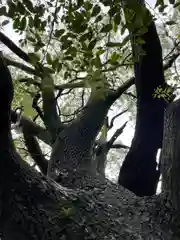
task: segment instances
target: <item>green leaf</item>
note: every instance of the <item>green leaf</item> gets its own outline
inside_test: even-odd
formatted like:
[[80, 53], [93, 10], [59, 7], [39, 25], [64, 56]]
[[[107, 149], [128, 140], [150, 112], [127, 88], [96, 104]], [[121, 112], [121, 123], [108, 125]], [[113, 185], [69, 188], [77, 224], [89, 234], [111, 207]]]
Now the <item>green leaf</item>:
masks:
[[61, 72], [60, 71], [62, 68], [62, 64], [59, 62], [58, 61], [57, 68], [57, 72]]
[[4, 16], [7, 15], [6, 11], [6, 7], [4, 6], [0, 8], [0, 16]]
[[94, 6], [93, 5], [90, 1], [86, 1], [84, 4], [84, 8], [86, 9], [86, 11], [92, 10], [90, 9]]
[[64, 74], [64, 79], [67, 80], [67, 79], [69, 75], [70, 74], [66, 71]]
[[29, 53], [28, 54], [28, 55], [31, 61], [31, 63], [35, 64], [36, 63], [40, 60], [40, 57], [36, 54], [33, 52]]
[[122, 46], [121, 42], [109, 42], [105, 45], [108, 47], [121, 47]]
[[84, 0], [77, 0], [77, 4], [78, 8], [80, 7], [84, 4]]
[[92, 50], [95, 46], [97, 42], [97, 41], [98, 40], [94, 39], [89, 43], [88, 48], [88, 50]]
[[124, 23], [121, 27], [121, 35], [123, 35], [124, 34], [126, 29], [127, 29], [127, 25], [125, 24]]
[[100, 6], [96, 4], [93, 9], [92, 12], [91, 16], [94, 17], [98, 15], [101, 11], [101, 10]]
[[143, 38], [139, 37], [137, 38], [136, 38], [135, 42], [138, 44], [145, 44], [145, 40]]
[[96, 52], [97, 55], [102, 55], [105, 51], [105, 50], [101, 48], [97, 50], [99, 51]]
[[41, 22], [38, 16], [39, 15], [35, 15], [34, 22], [34, 27], [38, 29], [39, 29], [39, 28], [41, 24]]
[[71, 32], [67, 32], [66, 36], [69, 38], [71, 38], [73, 41], [75, 37], [76, 39], [77, 35]]
[[157, 0], [155, 6], [155, 8], [159, 6], [164, 6], [164, 0]]
[[48, 52], [46, 55], [46, 60], [49, 65], [53, 64], [52, 63], [52, 59], [50, 54]]
[[23, 0], [23, 2], [26, 7], [30, 12], [34, 13], [35, 12], [34, 9], [32, 2], [28, 0]]
[[21, 30], [23, 30], [21, 31], [25, 30], [26, 26], [26, 17], [23, 17], [20, 23], [20, 27], [19, 25], [20, 29]]
[[107, 0], [103, 0], [104, 7], [105, 6], [110, 6], [112, 4], [111, 1]]
[[175, 8], [179, 6], [180, 6], [180, 1], [176, 3], [172, 6]]
[[112, 62], [116, 62], [120, 57], [121, 56], [117, 53], [115, 52], [111, 55], [110, 60], [111, 64]]
[[26, 11], [26, 10], [23, 4], [19, 1], [17, 3], [17, 7], [16, 11], [17, 11], [21, 14], [25, 15]]
[[118, 25], [115, 23], [113, 23], [113, 31], [116, 33], [118, 29]]
[[73, 57], [71, 56], [66, 56], [62, 59], [65, 60], [72, 61], [73, 59]]
[[16, 5], [11, 1], [7, 1], [8, 6], [9, 8], [8, 13], [7, 13], [9, 17], [13, 18], [15, 15], [16, 9]]
[[19, 27], [19, 18], [16, 18], [13, 23], [13, 29], [18, 29]]
[[99, 56], [98, 54], [94, 60], [93, 58], [94, 62], [93, 60], [95, 66], [97, 69], [101, 68], [101, 61]]
[[34, 43], [36, 42], [36, 39], [33, 37], [29, 36], [28, 38], [27, 36], [27, 40]]
[[47, 2], [47, 3], [49, 7], [53, 7], [53, 4], [51, 2]]
[[45, 75], [54, 74], [55, 73], [54, 69], [48, 67], [44, 67], [43, 70]]
[[145, 26], [144, 26], [139, 29], [138, 30], [136, 33], [138, 35], [142, 35], [148, 32], [148, 28]]
[[77, 49], [75, 47], [71, 46], [70, 46], [64, 54], [67, 55], [72, 55], [70, 56], [75, 57], [77, 53]]
[[89, 33], [86, 33], [82, 35], [79, 39], [80, 42], [86, 41], [89, 37]]
[[85, 42], [81, 42], [81, 47], [82, 45], [83, 50], [88, 51], [88, 48], [86, 43]]
[[103, 19], [102, 15], [100, 15], [96, 17], [95, 22], [95, 23], [99, 22]]
[[34, 49], [35, 49], [35, 52], [39, 51], [39, 50], [45, 46], [46, 45], [42, 42], [41, 41], [37, 42]]
[[1, 25], [4, 26], [8, 24], [9, 22], [9, 20], [4, 20]]
[[72, 41], [68, 40], [64, 42], [62, 42], [62, 50], [64, 50], [70, 47], [73, 43]]
[[115, 25], [119, 25], [121, 21], [121, 17], [120, 13], [116, 13], [114, 17], [114, 22], [117, 24]]
[[167, 20], [165, 24], [169, 25], [173, 25], [177, 23], [176, 22], [172, 20], [168, 21]]
[[29, 27], [32, 28], [34, 27], [34, 21], [32, 17], [31, 16], [27, 19], [29, 20], [28, 23]]
[[61, 42], [65, 42], [68, 41], [68, 36], [67, 35], [63, 35], [60, 39]]
[[61, 30], [56, 30], [54, 36], [55, 34], [55, 37], [59, 38], [60, 36], [64, 34], [65, 30], [66, 29], [59, 29]]
[[59, 62], [59, 58], [54, 58], [56, 59], [52, 60], [52, 67], [53, 69], [57, 69]]
[[112, 17], [117, 13], [118, 13], [119, 9], [117, 5], [112, 7], [111, 7], [108, 12], [109, 16]]
[[106, 24], [108, 25], [104, 25], [100, 31], [101, 32], [106, 33], [111, 31], [112, 29], [112, 24]]

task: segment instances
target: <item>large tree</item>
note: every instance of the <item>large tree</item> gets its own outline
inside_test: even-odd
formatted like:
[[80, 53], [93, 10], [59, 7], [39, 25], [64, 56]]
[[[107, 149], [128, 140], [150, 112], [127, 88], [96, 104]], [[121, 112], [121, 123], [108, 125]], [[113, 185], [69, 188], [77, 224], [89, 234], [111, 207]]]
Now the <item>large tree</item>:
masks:
[[[0, 139], [0, 231], [2, 239], [8, 240], [15, 239], [54, 239], [179, 239], [179, 179], [178, 175], [179, 167], [179, 152], [178, 148], [179, 132], [179, 100], [171, 103], [174, 95], [170, 94], [170, 99], [154, 98], [154, 92], [160, 85], [164, 92], [167, 88], [164, 77], [164, 70], [170, 67], [179, 54], [173, 52], [163, 67], [163, 62], [161, 45], [152, 16], [145, 6], [138, 3], [122, 5], [116, 1], [102, 1], [106, 6], [110, 6], [109, 14], [113, 24], [104, 24], [100, 32], [105, 35], [111, 31], [114, 23], [114, 31], [118, 28], [123, 10], [125, 18], [123, 27], [129, 30], [130, 36], [125, 41], [130, 40], [133, 54], [131, 59], [126, 62], [126, 58], [119, 62], [119, 57], [117, 53], [112, 53], [111, 57], [104, 64], [100, 56], [105, 50], [101, 48], [94, 52], [94, 47], [101, 40], [102, 34], [94, 38], [93, 33], [97, 31], [99, 26], [94, 27], [91, 21], [95, 17], [95, 23], [101, 20], [101, 7], [86, 1], [63, 3], [59, 4], [57, 0], [54, 7], [52, 2], [47, 5], [54, 10], [53, 19], [49, 18], [51, 30], [45, 50], [41, 52], [42, 59], [38, 59], [37, 55], [33, 53], [28, 54], [16, 45], [6, 36], [1, 31], [0, 41], [19, 57], [29, 64], [21, 63], [8, 58], [1, 52], [0, 59], [0, 90], [1, 94]], [[108, 142], [107, 131], [112, 127], [114, 119], [108, 124], [107, 114], [110, 108], [135, 82], [137, 102], [137, 115], [134, 139], [120, 171], [119, 185], [113, 184], [104, 177], [105, 162], [109, 150], [114, 147], [127, 148], [123, 145], [114, 142], [122, 132], [126, 124], [120, 127]], [[45, 5], [35, 5], [27, 1], [8, 1], [8, 12], [4, 6], [0, 11], [7, 17], [11, 17], [14, 22], [14, 28], [21, 32], [26, 29], [29, 36], [25, 37], [23, 44], [33, 40], [36, 51], [41, 51], [44, 46], [41, 37], [38, 33], [47, 27], [43, 17]], [[34, 78], [24, 78], [20, 81], [27, 83], [29, 93], [35, 88], [33, 105], [43, 126], [24, 116], [19, 116], [17, 111], [12, 109], [13, 91], [14, 87], [8, 65], [18, 67], [36, 77]], [[80, 109], [73, 119], [64, 122], [60, 100], [67, 88], [71, 90], [82, 87], [83, 93], [88, 90], [85, 103]], [[39, 171], [25, 162], [16, 150], [11, 133], [11, 123], [20, 124], [27, 150], [38, 167]], [[135, 76], [116, 88], [108, 78], [107, 72], [114, 71], [120, 66], [127, 66], [133, 62]], [[49, 55], [48, 48], [52, 38], [61, 39], [62, 55], [54, 59]], [[63, 22], [67, 24], [65, 29], [54, 29], [54, 25], [58, 23], [58, 13], [62, 4], [64, 8]], [[75, 80], [58, 85], [53, 81], [58, 72], [68, 79], [75, 77]], [[39, 140], [49, 145], [52, 149], [49, 161], [43, 154]], [[154, 196], [161, 169], [163, 178], [162, 193]], [[157, 170], [156, 156], [158, 148], [162, 148], [161, 161], [161, 167]], [[124, 48], [123, 43], [108, 41], [107, 46]], [[87, 73], [85, 78], [78, 73]], [[26, 25], [27, 20], [30, 25], [31, 31]], [[43, 103], [39, 106], [39, 98]], [[43, 53], [46, 57], [45, 65]], [[67, 61], [72, 61], [68, 66]], [[67, 29], [68, 34], [64, 34]], [[165, 107], [166, 115], [164, 119]]]

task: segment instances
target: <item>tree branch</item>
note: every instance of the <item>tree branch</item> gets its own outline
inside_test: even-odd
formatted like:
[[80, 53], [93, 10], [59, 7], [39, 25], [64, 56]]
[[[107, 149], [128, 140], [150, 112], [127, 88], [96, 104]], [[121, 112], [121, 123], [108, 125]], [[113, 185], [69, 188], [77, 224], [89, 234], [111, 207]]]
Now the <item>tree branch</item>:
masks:
[[1, 31], [0, 33], [0, 41], [14, 53], [23, 60], [29, 63], [30, 63], [30, 59], [28, 55], [29, 54], [27, 54], [23, 51], [12, 41], [4, 34]]
[[49, 74], [49, 76], [43, 78], [42, 81], [42, 92], [43, 108], [44, 118], [43, 116], [45, 126], [50, 133], [52, 138], [51, 137], [52, 143], [55, 142], [56, 139], [58, 134], [64, 127], [60, 120], [60, 117], [58, 116], [57, 109], [57, 103], [54, 92], [54, 83], [52, 78]]
[[137, 99], [137, 98], [133, 93], [129, 92], [125, 92], [124, 94], [133, 98], [133, 99]]
[[[110, 96], [107, 96], [113, 100], [111, 101], [115, 101], [118, 98], [135, 83], [135, 77], [131, 77], [130, 79], [125, 82], [119, 87], [118, 87], [116, 91], [112, 92], [111, 92]], [[174, 53], [170, 58], [169, 56], [169, 60], [165, 63], [163, 67], [164, 71], [170, 68], [175, 61], [180, 55], [180, 53]]]
[[126, 112], [127, 112], [127, 109], [119, 113], [112, 118], [110, 123], [109, 128], [110, 129], [114, 126], [114, 122], [116, 118], [117, 118]]
[[111, 100], [113, 102], [119, 98], [123, 93], [135, 83], [135, 79], [136, 78], [132, 77], [130, 79], [125, 82], [119, 87], [118, 86], [117, 90], [111, 92], [108, 96], [109, 100]]
[[[29, 130], [32, 134], [32, 135], [37, 137], [45, 143], [51, 146], [51, 139], [50, 135], [46, 129], [31, 121], [31, 120], [24, 116], [22, 116], [20, 120], [20, 126], [22, 126], [28, 128]], [[17, 118], [17, 113], [13, 110], [11, 110], [11, 121], [14, 123], [16, 123], [18, 116]]]
[[127, 124], [128, 121], [127, 121], [118, 129], [117, 129], [111, 138], [108, 142], [109, 148], [111, 148], [111, 147], [116, 140], [122, 133]]
[[47, 174], [48, 162], [43, 155], [43, 154], [40, 147], [38, 142], [36, 138], [32, 134], [28, 127], [27, 126], [23, 126], [22, 129], [24, 137], [25, 143], [26, 146], [28, 151], [32, 158], [39, 168], [44, 175], [46, 175]]
[[126, 145], [119, 143], [115, 143], [117, 144], [113, 144], [111, 147], [111, 149], [115, 149], [113, 148], [118, 149], [129, 149], [130, 147]]
[[41, 77], [41, 76], [40, 72], [39, 72], [34, 69], [30, 67], [25, 65], [25, 64], [17, 62], [17, 61], [12, 60], [8, 58], [5, 58], [6, 62], [8, 66], [12, 66], [24, 71], [29, 74], [32, 74], [36, 76]]

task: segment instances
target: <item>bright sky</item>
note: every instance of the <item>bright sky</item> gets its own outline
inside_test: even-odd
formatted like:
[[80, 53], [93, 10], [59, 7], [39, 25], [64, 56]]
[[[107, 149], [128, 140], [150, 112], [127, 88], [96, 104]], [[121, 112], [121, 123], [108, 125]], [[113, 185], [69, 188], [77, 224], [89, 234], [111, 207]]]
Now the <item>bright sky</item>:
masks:
[[147, 2], [151, 7], [155, 7], [154, 6], [156, 2], [156, 0], [146, 0], [146, 4]]

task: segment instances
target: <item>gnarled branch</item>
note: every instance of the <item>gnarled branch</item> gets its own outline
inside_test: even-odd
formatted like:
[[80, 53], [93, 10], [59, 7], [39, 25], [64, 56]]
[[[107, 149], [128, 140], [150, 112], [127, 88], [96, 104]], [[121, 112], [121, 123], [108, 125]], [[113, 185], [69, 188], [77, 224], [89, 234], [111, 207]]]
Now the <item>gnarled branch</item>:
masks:
[[[28, 128], [32, 135], [37, 137], [45, 143], [51, 146], [51, 137], [47, 130], [44, 128], [35, 123], [28, 118], [24, 116], [22, 116], [20, 120], [20, 125], [22, 126], [26, 126], [24, 127]], [[11, 110], [11, 119], [12, 123], [16, 123], [17, 119], [16, 113], [17, 114], [14, 110]]]
[[48, 162], [45, 157], [44, 157], [38, 142], [35, 136], [32, 135], [32, 134], [27, 126], [22, 126], [23, 135], [24, 135], [25, 144], [29, 153], [34, 161], [37, 165], [43, 174], [47, 175]]

